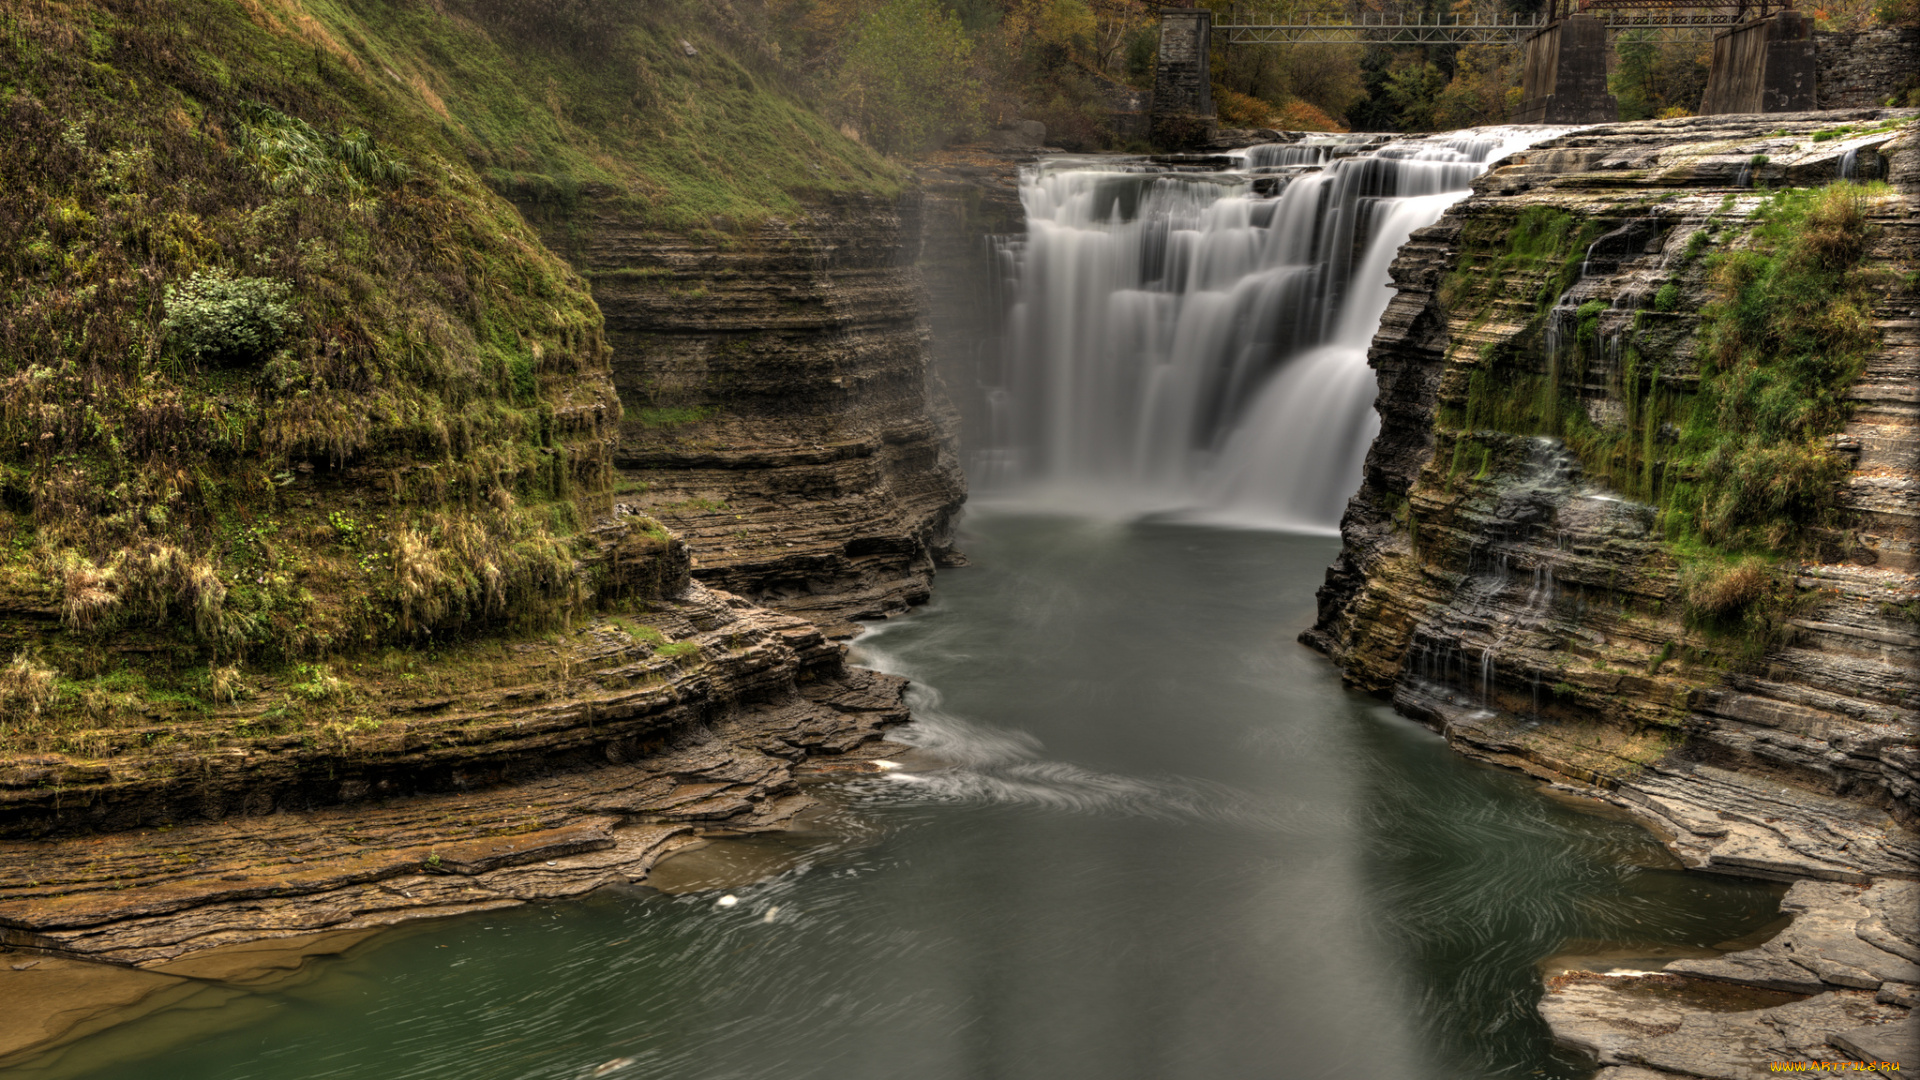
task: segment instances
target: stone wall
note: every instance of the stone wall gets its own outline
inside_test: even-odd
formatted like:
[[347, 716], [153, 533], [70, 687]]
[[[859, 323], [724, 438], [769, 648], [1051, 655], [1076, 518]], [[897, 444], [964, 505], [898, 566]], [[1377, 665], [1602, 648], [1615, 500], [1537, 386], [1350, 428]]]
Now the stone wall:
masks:
[[1818, 109], [1859, 108], [1903, 104], [1906, 94], [1920, 86], [1920, 28], [1883, 28], [1851, 33], [1815, 33]]
[[1708, 85], [1699, 110], [1700, 115], [1797, 112], [1815, 109], [1816, 62], [1810, 20], [1794, 11], [1785, 11], [1763, 20], [1748, 23], [1714, 37]]

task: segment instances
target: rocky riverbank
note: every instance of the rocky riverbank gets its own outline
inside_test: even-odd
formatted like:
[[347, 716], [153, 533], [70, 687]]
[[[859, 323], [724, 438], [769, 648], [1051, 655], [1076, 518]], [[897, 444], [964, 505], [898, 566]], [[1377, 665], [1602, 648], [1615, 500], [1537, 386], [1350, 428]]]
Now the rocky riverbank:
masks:
[[[357, 919], [386, 921], [540, 896], [563, 895], [641, 876], [662, 847], [702, 829], [752, 830], [775, 826], [805, 806], [795, 779], [813, 757], [839, 758], [875, 741], [884, 726], [906, 720], [903, 680], [849, 667], [816, 627], [695, 584], [655, 613], [670, 640], [656, 644], [616, 621], [597, 622], [541, 649], [525, 680], [460, 691], [375, 731], [343, 733], [333, 746], [304, 739], [265, 741], [182, 763], [189, 775], [168, 775], [163, 758], [135, 759], [94, 784], [50, 786], [16, 770], [4, 795], [10, 838], [0, 841], [0, 943], [127, 963], [154, 963], [231, 941], [319, 930]], [[104, 835], [66, 836], [104, 819], [122, 827]], [[538, 870], [504, 872], [523, 863], [563, 858]], [[186, 814], [189, 796], [208, 813]]]
[[[1677, 983], [1706, 978], [1782, 991], [1737, 957], [1640, 983], [1572, 978], [1555, 987], [1543, 1008], [1565, 1041], [1681, 1076], [1748, 1075], [1756, 1062], [1822, 1060], [1885, 1047], [1860, 1028], [1910, 1040], [1912, 927], [1880, 937], [1920, 876], [1917, 635], [1906, 607], [1916, 595], [1916, 371], [1915, 304], [1907, 278], [1920, 245], [1913, 218], [1920, 162], [1907, 111], [1854, 111], [1787, 116], [1702, 118], [1587, 128], [1493, 168], [1439, 224], [1415, 234], [1392, 269], [1399, 290], [1369, 356], [1380, 377], [1381, 432], [1343, 524], [1344, 548], [1321, 593], [1320, 620], [1302, 638], [1337, 661], [1349, 680], [1441, 730], [1460, 751], [1600, 795], [1644, 819], [1690, 867], [1794, 882], [1795, 928], [1757, 952], [1800, 971], [1790, 989], [1815, 997], [1767, 1011], [1675, 1003], [1673, 1017], [1648, 1013]], [[1700, 313], [1713, 298], [1712, 253], [1745, 249], [1766, 186], [1819, 186], [1844, 174], [1889, 185], [1867, 201], [1866, 264], [1888, 272], [1868, 315], [1876, 341], [1847, 393], [1849, 420], [1832, 442], [1849, 462], [1835, 497], [1843, 523], [1819, 537], [1820, 555], [1785, 574], [1780, 624], [1760, 642], [1717, 637], [1694, 618], [1686, 571], [1656, 513], [1606, 482], [1624, 470], [1656, 469], [1676, 434], [1646, 421], [1653, 402], [1697, 392], [1701, 380]], [[1530, 402], [1507, 403], [1489, 370], [1517, 397], [1543, 386], [1576, 411], [1562, 438], [1500, 418], [1529, 415]], [[1515, 235], [1563, 220], [1570, 249], [1524, 254]], [[1707, 1031], [1766, 1030], [1723, 1059]]]
[[[810, 624], [694, 583], [652, 613], [660, 641], [621, 620], [598, 621], [526, 657], [525, 680], [455, 692], [372, 731], [344, 733], [332, 747], [298, 739], [185, 760], [171, 777], [163, 760], [131, 761], [97, 784], [51, 787], [15, 770], [0, 796], [15, 837], [0, 840], [0, 974], [10, 1004], [0, 1066], [186, 993], [283, 974], [312, 955], [339, 951], [377, 928], [429, 917], [491, 910], [645, 881], [655, 861], [707, 838], [783, 828], [814, 800], [802, 789], [810, 778], [878, 769], [871, 761], [901, 749], [881, 740], [885, 727], [907, 720], [903, 680], [844, 665], [843, 650]], [[142, 826], [103, 834], [20, 837], [22, 828], [74, 829], [102, 819]], [[80, 960], [140, 970], [112, 975]], [[204, 814], [184, 813], [189, 797]]]

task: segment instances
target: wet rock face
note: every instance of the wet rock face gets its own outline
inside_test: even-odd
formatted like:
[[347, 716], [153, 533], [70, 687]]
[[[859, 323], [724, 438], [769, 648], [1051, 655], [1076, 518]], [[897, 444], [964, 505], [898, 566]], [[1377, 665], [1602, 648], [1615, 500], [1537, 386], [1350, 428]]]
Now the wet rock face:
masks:
[[[1649, 819], [1691, 864], [1730, 872], [1859, 881], [1920, 866], [1912, 825], [1920, 820], [1920, 626], [1907, 611], [1920, 592], [1920, 503], [1914, 495], [1920, 464], [1920, 303], [1907, 288], [1884, 288], [1871, 315], [1881, 341], [1849, 393], [1850, 421], [1833, 442], [1853, 463], [1838, 493], [1845, 525], [1817, 535], [1818, 557], [1794, 572], [1787, 621], [1769, 646], [1744, 657], [1687, 625], [1680, 561], [1654, 513], [1585, 468], [1566, 440], [1506, 422], [1479, 402], [1499, 396], [1473, 379], [1497, 356], [1516, 377], [1544, 380], [1577, 404], [1588, 438], [1605, 438], [1646, 407], [1646, 386], [1677, 393], [1698, 384], [1697, 315], [1710, 296], [1711, 253], [1743, 244], [1756, 184], [1809, 187], [1841, 174], [1886, 179], [1896, 194], [1871, 204], [1876, 235], [1867, 262], [1904, 273], [1920, 256], [1920, 138], [1884, 122], [1913, 112], [1881, 112], [1704, 118], [1593, 127], [1541, 146], [1480, 178], [1473, 196], [1409, 242], [1391, 271], [1399, 291], [1373, 344], [1382, 428], [1343, 524], [1344, 546], [1320, 593], [1320, 620], [1302, 639], [1332, 655], [1350, 680], [1448, 732], [1463, 749], [1547, 776], [1599, 786]], [[1540, 262], [1486, 257], [1484, 237], [1509, 235], [1526, 215], [1569, 215], [1584, 239], [1544, 282]], [[1657, 461], [1675, 433], [1650, 423], [1632, 452]]]
[[564, 218], [527, 206], [545, 239], [591, 279], [613, 350], [614, 380], [625, 410], [615, 454], [621, 499], [659, 518], [691, 546], [697, 579], [817, 622], [837, 637], [852, 633], [851, 619], [884, 616], [926, 599], [933, 568], [950, 554], [950, 525], [966, 493], [953, 446], [957, 420], [931, 368], [921, 283], [917, 270], [920, 202], [917, 193], [896, 201], [848, 198], [739, 234], [663, 235], [636, 225], [588, 198]]
[[1019, 169], [1045, 155], [1031, 151], [1001, 150], [975, 146], [954, 148], [934, 153], [916, 167], [925, 195], [920, 266], [926, 282], [934, 361], [961, 419], [961, 444], [969, 454], [966, 471], [978, 481], [993, 465], [978, 455], [1004, 437], [993, 430], [994, 395], [1009, 382], [1005, 367], [1006, 315], [1012, 299], [1009, 283], [1013, 248], [1023, 241], [1027, 222], [1019, 194]]

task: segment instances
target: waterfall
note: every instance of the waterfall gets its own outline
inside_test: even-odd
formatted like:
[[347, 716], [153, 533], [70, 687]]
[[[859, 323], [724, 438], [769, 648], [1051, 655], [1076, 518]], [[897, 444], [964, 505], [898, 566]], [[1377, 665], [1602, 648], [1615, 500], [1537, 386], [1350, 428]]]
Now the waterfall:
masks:
[[1020, 181], [1028, 234], [1011, 252], [1013, 292], [1006, 384], [994, 392], [996, 442], [983, 456], [994, 464], [981, 486], [1050, 505], [1128, 515], [1158, 513], [1230, 524], [1330, 533], [1359, 481], [1363, 459], [1377, 428], [1366, 351], [1393, 294], [1387, 268], [1412, 232], [1437, 220], [1489, 163], [1566, 129], [1500, 128], [1383, 143], [1376, 135], [1247, 148], [1227, 168], [1206, 170], [1131, 158], [1057, 158], [1027, 168]]

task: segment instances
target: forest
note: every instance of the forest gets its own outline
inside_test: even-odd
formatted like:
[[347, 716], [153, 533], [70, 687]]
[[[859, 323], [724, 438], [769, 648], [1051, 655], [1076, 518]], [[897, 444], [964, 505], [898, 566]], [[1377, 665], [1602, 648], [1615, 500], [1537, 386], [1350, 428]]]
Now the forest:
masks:
[[[1128, 148], [1107, 121], [1124, 101], [1153, 86], [1159, 5], [1143, 0], [741, 0], [735, 5], [847, 130], [884, 152], [910, 154], [1022, 119], [1044, 122], [1052, 144], [1075, 150]], [[1235, 46], [1214, 41], [1214, 96], [1221, 126], [1294, 130], [1436, 131], [1503, 122], [1520, 102], [1519, 47], [1348, 45]], [[1698, 106], [1707, 78], [1710, 44], [1643, 29], [1616, 34], [1610, 82], [1624, 120], [1690, 115]], [[1545, 9], [1540, 0], [1194, 0], [1215, 12], [1215, 22], [1394, 17], [1534, 15]], [[1820, 31], [1850, 31], [1920, 22], [1920, 0], [1834, 0], [1809, 12]]]

